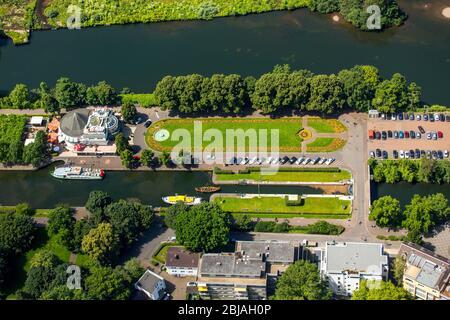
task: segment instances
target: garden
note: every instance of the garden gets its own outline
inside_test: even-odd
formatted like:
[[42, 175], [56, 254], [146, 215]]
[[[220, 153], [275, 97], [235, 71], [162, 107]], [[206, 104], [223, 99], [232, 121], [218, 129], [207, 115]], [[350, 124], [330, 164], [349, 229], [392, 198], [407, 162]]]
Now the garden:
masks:
[[347, 131], [347, 129], [339, 120], [333, 119], [325, 119], [317, 118], [313, 117], [315, 118], [308, 118], [307, 125], [312, 128], [318, 133], [341, 133]]
[[307, 152], [333, 152], [343, 148], [346, 143], [346, 140], [339, 138], [338, 138], [319, 137], [312, 142], [308, 144], [307, 145]]
[[[171, 151], [173, 147], [177, 145], [180, 141], [173, 141], [167, 135], [167, 139], [163, 141], [156, 141], [155, 134], [162, 130], [166, 130], [171, 135], [177, 129], [186, 129], [190, 134], [192, 146], [194, 141], [194, 122], [200, 122], [202, 126], [202, 135], [209, 129], [219, 130], [223, 138], [223, 143], [224, 151], [227, 143], [226, 138], [226, 130], [231, 129], [236, 130], [240, 129], [244, 131], [251, 130], [256, 130], [256, 138], [261, 130], [267, 130], [266, 136], [267, 138], [267, 150], [270, 151], [271, 142], [271, 130], [278, 130], [279, 134], [279, 152], [297, 152], [301, 151], [301, 144], [302, 140], [298, 133], [302, 130], [301, 118], [268, 119], [264, 118], [259, 119], [253, 118], [218, 118], [210, 119], [200, 118], [196, 119], [191, 118], [187, 119], [172, 119], [162, 120], [155, 123], [149, 128], [146, 134], [146, 141], [148, 146], [155, 151]], [[203, 137], [202, 149], [214, 142], [206, 141]], [[248, 136], [245, 141], [245, 149], [249, 150]], [[250, 151], [264, 151], [259, 145], [257, 150]]]

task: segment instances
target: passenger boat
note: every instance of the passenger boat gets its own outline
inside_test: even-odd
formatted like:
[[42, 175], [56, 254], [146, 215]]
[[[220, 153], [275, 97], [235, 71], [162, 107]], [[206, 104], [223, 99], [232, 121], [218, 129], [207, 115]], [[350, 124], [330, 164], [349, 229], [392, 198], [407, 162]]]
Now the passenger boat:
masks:
[[59, 179], [80, 180], [98, 180], [102, 179], [105, 175], [104, 170], [100, 169], [85, 168], [77, 166], [64, 166], [62, 167], [58, 167], [50, 174], [54, 177]]
[[221, 190], [221, 187], [219, 186], [205, 186], [201, 187], [197, 187], [196, 186], [195, 191], [202, 193], [212, 193], [217, 192]]
[[164, 202], [172, 205], [177, 203], [179, 202], [183, 203], [187, 205], [197, 205], [201, 203], [202, 199], [203, 198], [196, 197], [192, 197], [185, 195], [174, 195], [176, 196], [171, 196], [163, 197], [162, 199]]

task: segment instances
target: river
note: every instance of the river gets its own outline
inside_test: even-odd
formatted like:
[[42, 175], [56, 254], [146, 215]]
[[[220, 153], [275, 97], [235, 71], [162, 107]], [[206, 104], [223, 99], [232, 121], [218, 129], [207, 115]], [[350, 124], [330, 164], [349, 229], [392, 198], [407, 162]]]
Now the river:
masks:
[[[16, 47], [9, 41], [0, 38], [0, 91], [10, 90], [18, 81], [35, 88], [43, 80], [53, 85], [57, 78], [64, 76], [90, 84], [105, 79], [117, 88], [128, 87], [137, 92], [151, 92], [159, 79], [168, 74], [187, 74], [196, 72], [207, 75], [214, 73], [237, 73], [256, 76], [268, 71], [277, 63], [289, 63], [294, 68], [307, 68], [318, 73], [329, 73], [358, 64], [372, 64], [379, 68], [383, 77], [390, 76], [395, 72], [403, 73], [410, 81], [416, 81], [423, 89], [426, 102], [450, 105], [448, 86], [450, 82], [450, 19], [445, 19], [439, 12], [446, 1], [401, 0], [400, 5], [411, 16], [403, 27], [389, 29], [380, 33], [362, 32], [343, 22], [336, 23], [332, 21], [331, 16], [312, 13], [305, 9], [288, 12], [277, 12], [239, 17], [231, 17], [205, 21], [173, 22], [102, 27], [77, 30], [66, 30], [33, 32], [30, 44]], [[431, 1], [429, 9], [423, 6]]]
[[[164, 205], [161, 199], [163, 196], [172, 195], [176, 193], [200, 196], [205, 200], [209, 200], [209, 195], [196, 193], [194, 188], [211, 183], [211, 173], [197, 171], [193, 172], [179, 171], [158, 172], [148, 171], [108, 171], [104, 179], [87, 181], [71, 180], [59, 180], [50, 176], [50, 167], [35, 171], [0, 171], [1, 190], [0, 195], [0, 205], [15, 205], [21, 202], [26, 202], [35, 208], [51, 208], [60, 203], [67, 204], [71, 206], [84, 206], [90, 191], [95, 190], [102, 190], [108, 192], [113, 199], [138, 199], [144, 203], [156, 206]], [[268, 186], [260, 185], [260, 193], [319, 194], [325, 193], [320, 189], [303, 186]], [[251, 186], [233, 185], [223, 185], [221, 192], [232, 193], [258, 193], [258, 188], [255, 184]]]

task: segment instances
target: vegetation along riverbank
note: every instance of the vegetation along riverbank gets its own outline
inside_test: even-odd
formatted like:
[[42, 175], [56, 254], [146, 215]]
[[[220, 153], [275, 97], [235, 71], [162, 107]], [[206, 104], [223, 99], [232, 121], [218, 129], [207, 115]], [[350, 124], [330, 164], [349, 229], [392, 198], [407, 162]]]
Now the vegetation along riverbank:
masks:
[[[368, 30], [367, 21], [371, 14], [367, 12], [367, 1], [359, 0], [286, 0], [278, 1], [262, 0], [165, 0], [148, 1], [144, 0], [126, 0], [118, 2], [113, 2], [105, 0], [89, 1], [74, 3], [69, 0], [5, 0], [0, 3], [0, 16], [2, 23], [1, 27], [5, 33], [9, 37], [17, 44], [28, 42], [30, 31], [34, 29], [61, 28], [67, 27], [67, 19], [75, 14], [75, 10], [68, 10], [70, 5], [79, 5], [81, 15], [80, 19], [81, 27], [90, 27], [115, 24], [144, 23], [181, 20], [208, 20], [219, 17], [236, 16], [280, 10], [290, 10], [307, 7], [312, 11], [323, 13], [339, 12], [345, 20], [362, 30]], [[392, 26], [399, 26], [406, 18], [406, 14], [402, 12], [394, 0], [380, 0], [373, 3], [379, 5], [382, 17], [381, 24], [382, 29]]]

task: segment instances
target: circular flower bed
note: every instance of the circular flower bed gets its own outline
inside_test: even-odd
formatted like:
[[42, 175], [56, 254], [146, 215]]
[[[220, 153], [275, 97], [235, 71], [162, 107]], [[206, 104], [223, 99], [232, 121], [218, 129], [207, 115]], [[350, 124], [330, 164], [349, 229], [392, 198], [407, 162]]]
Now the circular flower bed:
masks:
[[306, 129], [302, 129], [299, 133], [299, 135], [303, 140], [307, 140], [311, 138], [312, 138], [312, 134], [311, 131], [310, 131]]

